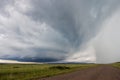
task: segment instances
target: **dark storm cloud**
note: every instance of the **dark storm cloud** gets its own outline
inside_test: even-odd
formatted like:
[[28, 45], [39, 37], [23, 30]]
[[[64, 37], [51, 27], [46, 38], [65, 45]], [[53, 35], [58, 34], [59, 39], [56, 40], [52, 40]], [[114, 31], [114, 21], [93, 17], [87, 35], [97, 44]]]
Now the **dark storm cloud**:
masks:
[[118, 5], [117, 0], [115, 1], [111, 0], [111, 1], [106, 0], [102, 1], [94, 0], [91, 1], [87, 0], [74, 0], [76, 1], [70, 0], [63, 0], [59, 1], [53, 0], [45, 0], [47, 1], [40, 0], [36, 0], [33, 2], [31, 2], [33, 6], [33, 7], [32, 11], [28, 12], [28, 16], [29, 14], [32, 18], [33, 19], [37, 21], [45, 22], [50, 25], [51, 25], [52, 28], [56, 30], [62, 34], [63, 38], [66, 38], [71, 46], [76, 49], [80, 47], [79, 46], [85, 41], [88, 40], [92, 37], [94, 37], [99, 30], [99, 27], [96, 27], [101, 24], [103, 20], [110, 16], [114, 10]]
[[[104, 28], [105, 26], [103, 25], [107, 25], [106, 20], [109, 20], [119, 8], [119, 5], [120, 1], [118, 0], [3, 0], [5, 1], [1, 1], [0, 6], [0, 51], [1, 55], [0, 56], [1, 58], [14, 59], [25, 61], [49, 61], [58, 61], [79, 62], [83, 61], [84, 62], [96, 62], [96, 58], [98, 63], [99, 62], [104, 62], [105, 58], [103, 61], [101, 60], [103, 56], [107, 56], [110, 58], [113, 56], [114, 50], [110, 54], [112, 56], [108, 56], [109, 55], [104, 53], [107, 52], [100, 47], [107, 46], [103, 44], [103, 45], [96, 43], [99, 42], [103, 43], [107, 41], [107, 33], [106, 36], [102, 36], [106, 38], [101, 38], [101, 32], [102, 33], [106, 31], [110, 34], [109, 28]], [[114, 58], [107, 61], [106, 59], [106, 62], [119, 61]], [[113, 46], [116, 47], [116, 45]]]

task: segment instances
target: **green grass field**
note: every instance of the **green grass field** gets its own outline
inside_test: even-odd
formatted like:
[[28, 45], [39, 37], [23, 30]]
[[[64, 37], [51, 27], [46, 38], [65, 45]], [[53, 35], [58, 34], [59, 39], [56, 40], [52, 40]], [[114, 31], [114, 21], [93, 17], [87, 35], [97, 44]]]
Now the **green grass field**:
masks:
[[34, 80], [38, 78], [47, 77], [56, 75], [70, 72], [80, 69], [85, 69], [85, 68], [97, 66], [94, 64], [0, 64], [0, 80]]

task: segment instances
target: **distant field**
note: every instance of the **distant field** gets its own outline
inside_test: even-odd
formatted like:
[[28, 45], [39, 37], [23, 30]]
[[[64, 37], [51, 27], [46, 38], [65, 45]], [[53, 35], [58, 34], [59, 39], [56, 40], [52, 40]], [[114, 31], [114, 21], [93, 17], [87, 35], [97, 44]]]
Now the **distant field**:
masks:
[[38, 78], [53, 76], [59, 74], [61, 74], [70, 72], [80, 69], [85, 69], [85, 68], [97, 66], [98, 65], [92, 64], [0, 64], [0, 80], [34, 80]]

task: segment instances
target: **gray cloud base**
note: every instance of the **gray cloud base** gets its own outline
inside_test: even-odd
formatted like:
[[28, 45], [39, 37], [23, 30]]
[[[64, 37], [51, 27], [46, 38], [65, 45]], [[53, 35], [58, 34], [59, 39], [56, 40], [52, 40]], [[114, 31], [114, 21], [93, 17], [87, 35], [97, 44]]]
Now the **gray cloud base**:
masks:
[[[0, 58], [5, 59], [13, 59], [23, 61], [40, 61], [40, 62], [44, 61], [49, 62], [47, 61], [79, 62], [100, 62], [102, 63], [107, 62], [111, 62], [120, 61], [119, 57], [118, 52], [114, 55], [115, 50], [108, 51], [104, 50], [104, 46], [109, 47], [103, 44], [107, 41], [107, 36], [110, 34], [101, 35], [101, 33], [108, 31], [109, 33], [109, 28], [105, 28], [107, 24], [108, 23], [105, 24], [106, 20], [110, 21], [109, 20], [114, 13], [119, 9], [119, 5], [120, 1], [118, 0], [90, 0], [92, 1], [86, 0], [53, 0], [20, 0], [22, 1], [16, 0], [3, 0], [5, 1], [1, 1], [0, 6], [0, 51]], [[120, 47], [115, 44], [115, 46], [114, 44], [111, 40], [109, 44], [113, 45], [115, 47]], [[112, 35], [108, 38], [111, 39], [114, 35]], [[108, 48], [112, 50], [113, 47]], [[113, 29], [113, 31], [116, 31], [116, 29]], [[113, 59], [112, 56], [116, 56]], [[119, 44], [119, 41], [116, 42]], [[101, 42], [101, 44], [98, 43]], [[102, 36], [103, 38], [100, 37]]]

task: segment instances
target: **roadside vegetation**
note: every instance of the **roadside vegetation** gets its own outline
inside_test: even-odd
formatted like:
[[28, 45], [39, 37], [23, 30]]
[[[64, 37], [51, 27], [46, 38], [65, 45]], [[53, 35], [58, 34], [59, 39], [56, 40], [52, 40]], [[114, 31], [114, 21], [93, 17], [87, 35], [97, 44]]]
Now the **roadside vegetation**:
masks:
[[120, 62], [116, 62], [118, 63], [113, 63], [112, 66], [119, 68], [120, 68]]
[[60, 74], [72, 72], [73, 71], [87, 68], [96, 66], [98, 65], [92, 64], [0, 64], [0, 80], [36, 80], [38, 78], [48, 77]]

